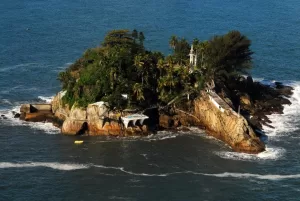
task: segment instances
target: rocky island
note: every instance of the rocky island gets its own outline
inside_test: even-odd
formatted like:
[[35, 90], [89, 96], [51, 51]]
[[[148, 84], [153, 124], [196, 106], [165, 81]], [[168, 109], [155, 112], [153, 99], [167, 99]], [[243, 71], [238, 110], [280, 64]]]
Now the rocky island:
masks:
[[173, 51], [171, 55], [165, 56], [159, 52], [153, 52], [145, 49], [144, 44], [145, 38], [143, 32], [124, 30], [115, 30], [108, 33], [101, 46], [86, 51], [80, 59], [58, 75], [62, 85], [62, 91], [55, 96], [50, 104], [30, 104], [22, 105], [20, 112], [20, 119], [27, 121], [50, 121], [56, 126], [61, 128], [62, 133], [68, 135], [112, 135], [117, 136], [144, 135], [165, 129], [187, 129], [192, 126], [196, 126], [206, 130], [208, 134], [213, 136], [227, 143], [233, 150], [248, 153], [258, 153], [265, 150], [265, 145], [260, 138], [263, 125], [271, 127], [267, 114], [282, 113], [284, 104], [291, 104], [288, 99], [292, 94], [292, 88], [277, 82], [266, 85], [254, 81], [249, 74], [252, 64], [252, 52], [250, 48], [251, 43], [249, 39], [237, 31], [232, 31], [222, 36], [215, 36], [207, 41], [200, 41], [195, 38], [191, 45], [185, 39], [172, 36], [169, 43]]

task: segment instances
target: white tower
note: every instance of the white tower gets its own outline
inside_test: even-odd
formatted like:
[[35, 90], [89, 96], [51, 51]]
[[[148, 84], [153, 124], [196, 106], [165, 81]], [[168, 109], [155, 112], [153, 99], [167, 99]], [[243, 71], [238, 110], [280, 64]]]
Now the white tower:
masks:
[[193, 72], [194, 67], [197, 65], [197, 56], [194, 52], [193, 46], [192, 44], [191, 49], [189, 54], [190, 58], [190, 65], [191, 67], [190, 72]]

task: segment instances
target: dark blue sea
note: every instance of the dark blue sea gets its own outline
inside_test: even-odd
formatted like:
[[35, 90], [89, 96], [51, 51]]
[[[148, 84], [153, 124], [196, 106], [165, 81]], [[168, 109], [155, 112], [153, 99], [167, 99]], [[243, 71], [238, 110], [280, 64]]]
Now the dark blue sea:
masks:
[[[214, 201], [223, 201], [284, 200], [293, 201], [300, 200], [300, 0], [251, 0], [247, 1], [235, 0], [163, 0], [159, 1], [141, 0], [1, 0], [0, 5], [0, 113], [8, 118], [0, 120], [0, 200], [6, 201], [64, 200], [191, 201], [201, 200]], [[284, 115], [271, 115], [275, 129], [265, 128], [268, 137], [267, 150], [257, 155], [235, 153], [223, 143], [213, 138], [207, 137], [203, 131], [197, 129], [184, 133], [163, 132], [142, 138], [72, 137], [62, 136], [57, 129], [49, 124], [37, 123], [25, 123], [13, 118], [12, 111], [17, 111], [22, 103], [48, 101], [61, 89], [56, 75], [81, 56], [86, 49], [99, 45], [107, 31], [120, 28], [137, 29], [145, 33], [147, 48], [170, 53], [168, 39], [175, 34], [190, 41], [196, 37], [204, 41], [217, 34], [224, 34], [230, 30], [238, 30], [252, 39], [252, 49], [255, 53], [253, 75], [256, 80], [264, 82], [280, 81], [295, 88], [294, 94], [290, 99], [293, 104], [284, 108]], [[80, 145], [73, 144], [76, 139], [84, 140], [84, 144]]]

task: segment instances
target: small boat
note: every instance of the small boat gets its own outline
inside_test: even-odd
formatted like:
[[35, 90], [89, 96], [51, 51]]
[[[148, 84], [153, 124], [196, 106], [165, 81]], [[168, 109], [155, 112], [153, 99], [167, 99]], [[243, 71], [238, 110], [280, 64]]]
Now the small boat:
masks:
[[81, 144], [85, 141], [81, 141], [77, 140], [73, 142], [76, 144]]

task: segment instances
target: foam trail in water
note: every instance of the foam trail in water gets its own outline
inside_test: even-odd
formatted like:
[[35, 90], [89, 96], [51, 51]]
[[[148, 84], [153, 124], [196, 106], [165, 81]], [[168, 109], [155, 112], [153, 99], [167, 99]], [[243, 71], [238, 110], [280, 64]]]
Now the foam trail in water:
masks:
[[98, 165], [94, 165], [94, 167], [96, 167], [106, 169], [111, 169], [118, 170], [127, 174], [134, 175], [134, 176], [153, 177], [165, 177], [173, 175], [184, 174], [202, 175], [207, 176], [213, 177], [228, 178], [226, 177], [240, 178], [245, 179], [243, 178], [249, 179], [247, 178], [266, 180], [273, 180], [292, 179], [298, 179], [300, 178], [300, 174], [285, 175], [271, 174], [265, 175], [246, 173], [232, 173], [228, 172], [213, 174], [203, 173], [190, 171], [174, 172], [157, 174], [139, 173], [137, 173], [130, 171], [125, 170], [123, 167], [113, 167]]
[[281, 148], [270, 147], [266, 147], [266, 151], [262, 152], [258, 154], [250, 154], [234, 152], [225, 151], [219, 152], [214, 152], [220, 157], [226, 159], [236, 160], [247, 161], [267, 160], [276, 160], [283, 156], [285, 152], [285, 149]]
[[[156, 174], [141, 173], [137, 173], [130, 171], [126, 170], [122, 167], [115, 167], [99, 165], [81, 164], [64, 163], [50, 162], [36, 162], [18, 163], [4, 162], [0, 162], [0, 169], [19, 168], [27, 168], [44, 167], [64, 171], [70, 171], [75, 170], [86, 169], [94, 167], [105, 169], [111, 169], [119, 171], [130, 175], [146, 177], [165, 177], [173, 175], [183, 174], [187, 174], [200, 175], [214, 177], [224, 178], [228, 178], [233, 177], [231, 178], [252, 179], [271, 180], [294, 179], [300, 179], [300, 174], [285, 175], [273, 174], [262, 175], [258, 174], [244, 173], [232, 173], [228, 172], [212, 174], [204, 173], [189, 171], [175, 172]], [[105, 174], [107, 175], [114, 176], [113, 174]]]
[[25, 68], [29, 67], [30, 66], [36, 66], [39, 64], [37, 63], [26, 63], [22, 64], [19, 64], [11, 66], [6, 66], [0, 69], [0, 71], [1, 73], [6, 72], [17, 69], [19, 70]]
[[[180, 173], [180, 172], [177, 173], [172, 173], [156, 174], [141, 173], [137, 173], [130, 171], [126, 170], [122, 167], [114, 167], [99, 165], [93, 165], [94, 167], [106, 169], [112, 169], [117, 170], [123, 172], [127, 174], [138, 176], [151, 177], [155, 176], [156, 177], [164, 177], [168, 176], [172, 174], [176, 174]], [[182, 173], [183, 173], [185, 172], [181, 172]]]
[[224, 172], [226, 173], [210, 174], [203, 174], [201, 175], [210, 176], [224, 178], [228, 177], [237, 178], [255, 179], [268, 180], [275, 180], [292, 179], [298, 179], [300, 178], [300, 174], [284, 175], [273, 174], [263, 175], [258, 174], [244, 173], [234, 173]]
[[154, 134], [141, 138], [141, 140], [148, 141], [157, 141], [171, 139], [175, 138], [180, 135], [178, 134], [180, 133], [176, 133], [168, 131], [160, 131], [156, 134]]
[[71, 170], [86, 169], [90, 167], [88, 165], [78, 164], [65, 163], [49, 162], [36, 162], [18, 163], [4, 162], [0, 162], [0, 167], [1, 169], [16, 168], [26, 168], [41, 167], [45, 167], [58, 170], [70, 171]]

